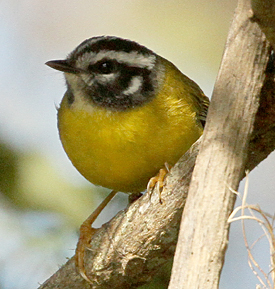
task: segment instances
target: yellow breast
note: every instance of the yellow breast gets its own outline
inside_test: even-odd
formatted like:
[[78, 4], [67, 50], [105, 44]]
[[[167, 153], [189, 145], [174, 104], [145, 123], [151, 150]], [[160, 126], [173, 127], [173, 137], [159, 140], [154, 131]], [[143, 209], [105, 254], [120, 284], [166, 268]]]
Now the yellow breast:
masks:
[[61, 141], [68, 156], [73, 164], [86, 179], [95, 184], [115, 190], [125, 192], [132, 192], [144, 190], [150, 178], [155, 175], [165, 162], [173, 166], [178, 160], [199, 137], [203, 130], [200, 122], [197, 118], [198, 110], [194, 94], [199, 98], [201, 92], [188, 78], [183, 75], [171, 64], [167, 62], [164, 82], [156, 97], [142, 106], [124, 111], [112, 111], [94, 105], [90, 111], [84, 108], [70, 106], [66, 97], [63, 98], [58, 114], [58, 124]]

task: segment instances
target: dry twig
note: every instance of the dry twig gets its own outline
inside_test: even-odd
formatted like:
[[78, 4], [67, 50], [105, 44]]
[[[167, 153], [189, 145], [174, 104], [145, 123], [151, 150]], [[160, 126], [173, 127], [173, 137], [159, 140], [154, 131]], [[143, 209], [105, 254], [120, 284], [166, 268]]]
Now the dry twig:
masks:
[[[274, 289], [275, 281], [275, 238], [274, 225], [275, 215], [271, 216], [271, 215], [262, 211], [260, 207], [254, 205], [250, 205], [246, 203], [248, 192], [249, 180], [247, 171], [247, 174], [244, 191], [243, 197], [240, 196], [240, 193], [230, 190], [235, 193], [240, 197], [242, 201], [241, 206], [235, 208], [229, 217], [228, 222], [230, 223], [235, 222], [241, 220], [242, 224], [243, 237], [244, 239], [246, 249], [248, 253], [248, 263], [252, 271], [259, 281], [264, 288]], [[268, 273], [263, 270], [253, 255], [252, 250], [255, 246], [264, 236], [265, 236], [269, 243], [270, 251], [270, 269]], [[251, 220], [256, 221], [265, 233], [261, 236], [254, 242], [250, 246], [247, 237], [245, 227], [245, 220]], [[250, 215], [246, 215], [245, 212], [246, 208], [248, 210]], [[236, 215], [240, 210], [241, 215], [237, 217]]]

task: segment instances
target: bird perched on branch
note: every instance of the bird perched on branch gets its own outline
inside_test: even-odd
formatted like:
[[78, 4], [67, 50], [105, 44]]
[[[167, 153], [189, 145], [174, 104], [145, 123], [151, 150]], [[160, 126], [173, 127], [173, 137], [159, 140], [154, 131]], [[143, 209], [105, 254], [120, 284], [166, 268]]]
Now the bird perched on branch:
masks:
[[134, 195], [146, 189], [148, 183], [148, 188], [152, 188], [158, 180], [162, 183], [166, 171], [165, 164], [174, 165], [178, 160], [202, 134], [209, 101], [197, 84], [179, 71], [173, 64], [142, 45], [132, 41], [111, 36], [103, 36], [87, 39], [74, 49], [65, 60], [53, 60], [46, 63], [50, 67], [64, 72], [67, 86], [67, 90], [58, 109], [58, 125], [60, 137], [63, 147], [72, 163], [83, 176], [93, 184], [99, 185], [114, 190], [103, 203], [82, 225], [76, 254], [77, 266], [82, 276], [88, 281], [84, 266], [84, 251], [94, 231], [91, 225], [102, 209], [118, 191]]

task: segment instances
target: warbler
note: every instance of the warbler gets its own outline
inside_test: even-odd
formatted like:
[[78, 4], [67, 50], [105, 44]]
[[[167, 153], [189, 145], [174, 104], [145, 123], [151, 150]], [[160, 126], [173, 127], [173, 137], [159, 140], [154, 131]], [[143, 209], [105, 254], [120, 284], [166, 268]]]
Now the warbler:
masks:
[[117, 191], [132, 193], [140, 192], [146, 189], [147, 183], [165, 164], [174, 165], [178, 160], [202, 134], [209, 101], [197, 84], [179, 71], [172, 63], [145, 47], [133, 41], [112, 36], [100, 36], [88, 39], [83, 42], [72, 51], [65, 60], [53, 60], [45, 63], [51, 67], [64, 72], [66, 81], [67, 89], [58, 111], [58, 127], [61, 141], [65, 151], [72, 163], [81, 174], [92, 183]]

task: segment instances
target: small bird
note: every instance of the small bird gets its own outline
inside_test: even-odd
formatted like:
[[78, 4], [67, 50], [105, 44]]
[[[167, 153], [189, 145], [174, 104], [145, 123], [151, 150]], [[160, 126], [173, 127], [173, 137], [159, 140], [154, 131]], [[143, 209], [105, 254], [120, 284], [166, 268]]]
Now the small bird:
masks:
[[[84, 248], [89, 244], [94, 229], [90, 226], [96, 217], [117, 191], [133, 194], [137, 194], [145, 190], [148, 183], [150, 189], [159, 178], [153, 178], [162, 169], [161, 178], [164, 176], [163, 171], [165, 164], [174, 165], [179, 159], [202, 134], [207, 112], [209, 101], [197, 84], [179, 71], [173, 64], [142, 45], [132, 41], [112, 36], [100, 36], [85, 40], [71, 52], [65, 60], [53, 60], [46, 63], [50, 67], [64, 72], [66, 81], [67, 89], [58, 111], [58, 127], [61, 141], [65, 151], [74, 166], [89, 182], [114, 190], [100, 206], [83, 224], [80, 230], [80, 239], [76, 253], [77, 259], [76, 263], [81, 275], [88, 281], [84, 266]], [[84, 236], [86, 228], [90, 232], [89, 237]]]

